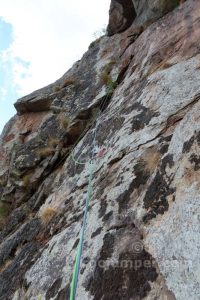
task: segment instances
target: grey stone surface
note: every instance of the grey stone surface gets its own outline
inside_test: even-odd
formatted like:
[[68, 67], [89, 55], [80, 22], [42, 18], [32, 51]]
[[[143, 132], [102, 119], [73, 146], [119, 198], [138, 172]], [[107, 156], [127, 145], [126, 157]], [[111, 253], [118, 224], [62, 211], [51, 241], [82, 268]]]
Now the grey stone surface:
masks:
[[[103, 37], [91, 44], [86, 54], [57, 82], [20, 100], [27, 105], [28, 111], [21, 110], [7, 125], [1, 137], [0, 150], [0, 190], [1, 202], [9, 208], [8, 216], [1, 216], [0, 253], [1, 272], [0, 277], [0, 299], [31, 299], [69, 299], [69, 289], [80, 233], [88, 185], [89, 161], [93, 153], [94, 174], [92, 180], [93, 190], [89, 209], [77, 295], [77, 299], [85, 300], [116, 299], [174, 300], [187, 299], [197, 300], [200, 293], [199, 239], [200, 223], [199, 189], [200, 167], [200, 106], [200, 67], [199, 40], [200, 32], [199, 1], [191, 0], [144, 29], [136, 28], [134, 24], [124, 32], [110, 37]], [[47, 98], [53, 100], [47, 110], [33, 112], [29, 102]], [[149, 8], [157, 11], [157, 5], [166, 2], [148, 1]], [[78, 165], [73, 158], [84, 163]]]

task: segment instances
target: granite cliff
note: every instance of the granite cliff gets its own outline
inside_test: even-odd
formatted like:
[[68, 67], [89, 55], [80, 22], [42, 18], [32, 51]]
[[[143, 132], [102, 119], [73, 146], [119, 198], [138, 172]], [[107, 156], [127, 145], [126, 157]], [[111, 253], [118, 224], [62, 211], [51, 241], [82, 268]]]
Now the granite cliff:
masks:
[[70, 285], [82, 221], [88, 185], [89, 163], [92, 156], [93, 167], [92, 192], [76, 299], [81, 300], [166, 300], [199, 299], [200, 291], [200, 179], [200, 22], [200, 2], [196, 0], [179, 1], [151, 0], [112, 0], [109, 16], [108, 34], [93, 42], [80, 60], [56, 82], [18, 100], [15, 104], [17, 114], [6, 124], [0, 139], [0, 300], [43, 299], [69, 300]]

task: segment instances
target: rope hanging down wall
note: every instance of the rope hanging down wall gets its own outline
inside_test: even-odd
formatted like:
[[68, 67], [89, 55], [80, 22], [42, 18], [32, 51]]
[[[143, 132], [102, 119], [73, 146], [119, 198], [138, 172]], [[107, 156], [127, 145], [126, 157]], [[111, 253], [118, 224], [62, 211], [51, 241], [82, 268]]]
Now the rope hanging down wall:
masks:
[[71, 157], [73, 161], [77, 164], [86, 165], [88, 162], [88, 169], [89, 173], [88, 182], [88, 186], [86, 200], [84, 214], [82, 228], [80, 234], [80, 238], [78, 246], [77, 251], [74, 268], [73, 272], [72, 279], [70, 286], [70, 296], [69, 300], [75, 300], [78, 283], [79, 273], [80, 273], [81, 259], [83, 250], [83, 246], [86, 228], [87, 228], [87, 222], [88, 210], [91, 198], [92, 192], [92, 182], [94, 171], [95, 149], [95, 145], [97, 132], [98, 124], [98, 119], [102, 111], [103, 111], [107, 104], [108, 99], [110, 98], [108, 94], [102, 102], [98, 115], [94, 123], [96, 122], [96, 124], [94, 130], [94, 136], [92, 146], [92, 153], [90, 159], [87, 161], [80, 161], [76, 158], [75, 160], [74, 151], [72, 151]]

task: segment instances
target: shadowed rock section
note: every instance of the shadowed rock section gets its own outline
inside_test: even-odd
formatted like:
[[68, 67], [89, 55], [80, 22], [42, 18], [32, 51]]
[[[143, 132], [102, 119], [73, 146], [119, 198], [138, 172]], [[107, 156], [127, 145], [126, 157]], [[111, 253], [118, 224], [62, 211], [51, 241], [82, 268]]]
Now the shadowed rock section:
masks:
[[112, 0], [111, 3], [109, 14], [109, 24], [107, 30], [108, 35], [110, 36], [116, 33], [119, 33], [125, 30], [129, 27], [130, 27], [134, 20], [136, 16], [136, 13], [133, 4], [132, 0]]
[[109, 13], [109, 24], [107, 28], [107, 32], [108, 36], [110, 36], [124, 31], [132, 25], [136, 26], [142, 26], [146, 27], [169, 12], [176, 8], [179, 4], [185, 1], [173, 0], [116, 0], [112, 0]]

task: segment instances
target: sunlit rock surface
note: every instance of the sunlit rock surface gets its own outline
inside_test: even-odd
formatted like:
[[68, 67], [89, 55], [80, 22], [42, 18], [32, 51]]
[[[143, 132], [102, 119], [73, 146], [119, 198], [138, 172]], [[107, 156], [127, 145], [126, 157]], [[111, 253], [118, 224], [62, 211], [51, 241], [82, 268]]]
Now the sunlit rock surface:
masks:
[[[77, 295], [77, 300], [140, 300], [166, 300], [199, 299], [200, 291], [200, 198], [199, 194], [200, 186], [200, 83], [200, 1], [189, 0], [179, 6], [166, 6], [166, 1], [133, 1], [136, 14], [128, 29], [124, 27], [121, 33], [103, 37], [91, 44], [86, 54], [61, 78], [54, 83], [17, 101], [15, 105], [18, 113], [5, 127], [0, 139], [0, 227], [0, 299], [30, 299], [63, 300], [69, 298], [70, 284], [82, 222], [89, 175], [89, 160], [93, 156], [94, 171], [92, 182], [93, 190], [89, 210]], [[161, 13], [143, 27], [142, 21], [148, 9]], [[84, 164], [75, 164], [77, 159]]]

